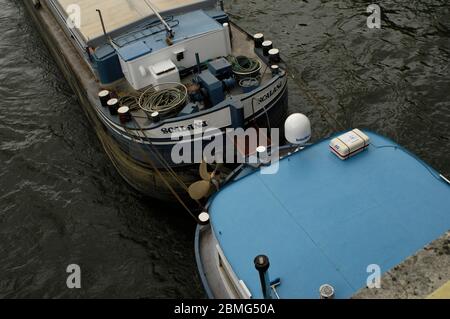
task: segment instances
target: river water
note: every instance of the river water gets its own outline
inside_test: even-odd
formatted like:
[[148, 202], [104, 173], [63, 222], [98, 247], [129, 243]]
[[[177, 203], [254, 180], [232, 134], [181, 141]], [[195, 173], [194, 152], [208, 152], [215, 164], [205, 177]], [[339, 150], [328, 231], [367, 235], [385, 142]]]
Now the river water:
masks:
[[[77, 101], [27, 17], [20, 2], [13, 0], [0, 0], [0, 298], [31, 297], [193, 298], [205, 297], [196, 272], [193, 243], [195, 225], [183, 210], [144, 198], [127, 186], [115, 171], [83, 114]], [[263, 31], [268, 39], [272, 39], [291, 65], [290, 102], [292, 112], [300, 111], [308, 115], [313, 123], [314, 139], [325, 137], [335, 131], [358, 127], [386, 135], [426, 161], [443, 174], [450, 175], [450, 27], [450, 4], [447, 0], [399, 1], [379, 1], [383, 14], [382, 29], [368, 29], [366, 9], [372, 1], [266, 0], [251, 1], [236, 0], [225, 3], [234, 20], [251, 33]], [[66, 284], [66, 266], [74, 263], [80, 265], [82, 272], [82, 290], [68, 290]]]

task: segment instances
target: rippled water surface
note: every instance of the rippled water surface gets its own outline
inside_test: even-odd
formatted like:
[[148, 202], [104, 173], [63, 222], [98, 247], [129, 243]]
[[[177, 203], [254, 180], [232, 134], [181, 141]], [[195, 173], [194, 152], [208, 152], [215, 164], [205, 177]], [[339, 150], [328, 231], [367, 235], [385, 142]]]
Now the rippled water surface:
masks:
[[[203, 297], [204, 293], [197, 277], [193, 249], [194, 224], [183, 211], [144, 198], [129, 188], [118, 176], [81, 111], [77, 101], [24, 12], [21, 4], [11, 0], [0, 0], [0, 297]], [[262, 31], [281, 49], [291, 66], [291, 110], [304, 112], [312, 119], [315, 140], [336, 131], [355, 127], [369, 129], [385, 135], [400, 143], [444, 174], [450, 175], [450, 163], [448, 153], [450, 146], [450, 4], [447, 0], [423, 1], [382, 1], [383, 23], [381, 30], [369, 30], [366, 25], [366, 8], [370, 1], [287, 1], [228, 1], [227, 7], [235, 20], [251, 33]], [[82, 266], [83, 290], [71, 291], [66, 288], [66, 266], [73, 262]]]
[[[443, 173], [450, 174], [449, 146], [450, 138], [450, 1], [446, 0], [391, 0], [385, 1], [340, 0], [324, 1], [314, 0], [244, 1], [229, 1], [229, 10], [235, 20], [250, 33], [262, 32], [280, 48], [291, 65], [291, 74], [298, 78], [291, 81], [291, 109], [305, 112], [312, 120], [316, 138], [320, 138], [334, 131], [358, 127], [368, 129], [387, 136], [404, 146]], [[382, 26], [380, 30], [367, 28], [367, 6], [374, 3], [380, 4], [382, 14]]]
[[[76, 99], [23, 11], [23, 7], [15, 1], [0, 1], [0, 161], [0, 297], [129, 297], [138, 298], [161, 297], [204, 297], [203, 291], [197, 278], [193, 245], [195, 224], [181, 211], [144, 198], [128, 187], [117, 174], [88, 123]], [[71, 263], [79, 264], [82, 270], [82, 290], [71, 291], [66, 288], [66, 267]]]

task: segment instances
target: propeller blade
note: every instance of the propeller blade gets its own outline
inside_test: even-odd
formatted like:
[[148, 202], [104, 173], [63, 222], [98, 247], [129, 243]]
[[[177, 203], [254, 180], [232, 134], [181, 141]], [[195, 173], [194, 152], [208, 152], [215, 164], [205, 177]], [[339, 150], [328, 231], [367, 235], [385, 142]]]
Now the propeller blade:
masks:
[[199, 170], [200, 176], [204, 181], [208, 181], [208, 183], [211, 179], [211, 173], [208, 172], [208, 167], [206, 162], [204, 161], [201, 162]]
[[209, 181], [202, 180], [193, 184], [189, 187], [189, 194], [191, 198], [195, 200], [199, 200], [208, 196], [210, 193], [212, 186]]

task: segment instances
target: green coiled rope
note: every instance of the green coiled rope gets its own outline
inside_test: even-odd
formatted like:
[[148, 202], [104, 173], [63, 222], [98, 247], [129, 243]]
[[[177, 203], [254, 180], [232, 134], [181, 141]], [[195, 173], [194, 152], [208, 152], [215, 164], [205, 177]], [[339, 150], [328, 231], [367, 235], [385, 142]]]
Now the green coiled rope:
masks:
[[257, 59], [244, 56], [228, 56], [228, 60], [232, 66], [232, 68], [233, 72], [239, 75], [248, 75], [254, 73], [260, 69], [261, 67], [261, 63]]

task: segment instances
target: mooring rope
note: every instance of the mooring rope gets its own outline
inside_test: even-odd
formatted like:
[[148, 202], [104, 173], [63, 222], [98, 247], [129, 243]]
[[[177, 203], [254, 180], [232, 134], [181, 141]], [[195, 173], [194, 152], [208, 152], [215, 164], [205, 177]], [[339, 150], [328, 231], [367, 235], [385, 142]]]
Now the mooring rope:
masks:
[[314, 105], [317, 108], [323, 112], [328, 114], [329, 117], [334, 120], [334, 121], [339, 127], [339, 129], [329, 121], [329, 119], [325, 117], [324, 118], [335, 131], [345, 130], [346, 126], [341, 123], [337, 118], [337, 117], [333, 115], [329, 108], [321, 102], [319, 97], [314, 94], [306, 82], [303, 78], [300, 71], [294, 66], [287, 62], [288, 58], [284, 55], [280, 54], [287, 69], [286, 71], [287, 73], [297, 86], [302, 92]]
[[[145, 153], [143, 149], [139, 148], [139, 150], [148, 160], [150, 165], [172, 194], [182, 206], [196, 222], [199, 222], [198, 218], [192, 211], [178, 193], [174, 188], [169, 182], [166, 177], [164, 177], [160, 169], [156, 165], [152, 159]], [[161, 158], [162, 156], [150, 140], [148, 145], [152, 148], [152, 152], [160, 156], [159, 160], [164, 167], [169, 171], [169, 174], [173, 176], [177, 182], [182, 184], [187, 189], [186, 185], [180, 180], [175, 172], [171, 168], [165, 160]], [[142, 143], [146, 143], [142, 137], [138, 137]], [[140, 130], [147, 139], [147, 137], [144, 131], [140, 127]], [[203, 208], [198, 201], [197, 202], [200, 208]]]
[[[150, 97], [158, 92], [152, 86], [142, 93], [138, 92], [134, 94], [124, 94], [119, 98], [119, 102], [120, 106], [125, 106], [129, 107], [131, 111], [135, 111], [141, 109], [139, 102], [146, 103], [147, 97]], [[188, 191], [188, 186], [184, 182], [173, 169], [158, 150], [152, 145], [153, 152], [157, 156], [159, 161], [170, 174], [187, 193]], [[141, 128], [137, 122], [136, 123], [141, 133], [146, 137], [145, 131]], [[134, 115], [132, 117], [139, 118], [144, 118]], [[199, 201], [195, 201], [200, 205], [201, 205]], [[162, 89], [161, 93], [164, 93]]]

